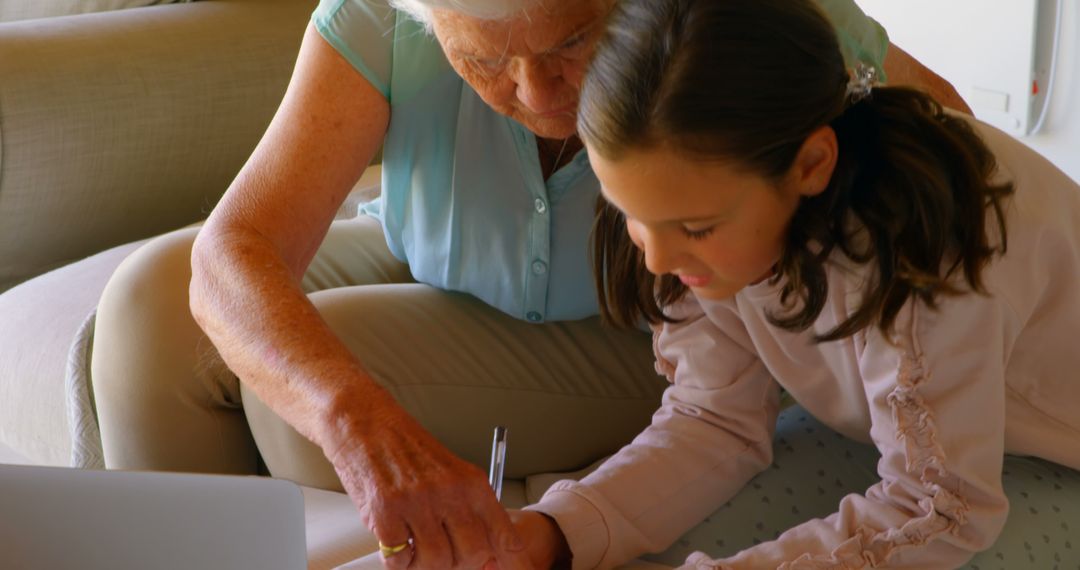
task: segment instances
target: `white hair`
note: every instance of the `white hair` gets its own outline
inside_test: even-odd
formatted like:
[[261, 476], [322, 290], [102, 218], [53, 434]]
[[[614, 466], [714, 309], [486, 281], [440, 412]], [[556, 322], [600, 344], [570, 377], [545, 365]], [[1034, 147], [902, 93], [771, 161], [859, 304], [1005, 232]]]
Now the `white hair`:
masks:
[[497, 20], [508, 19], [518, 15], [541, 2], [541, 0], [389, 0], [390, 5], [396, 9], [406, 13], [411, 17], [422, 24], [430, 31], [432, 22], [432, 11], [438, 9], [444, 9], [472, 17], [489, 20]]

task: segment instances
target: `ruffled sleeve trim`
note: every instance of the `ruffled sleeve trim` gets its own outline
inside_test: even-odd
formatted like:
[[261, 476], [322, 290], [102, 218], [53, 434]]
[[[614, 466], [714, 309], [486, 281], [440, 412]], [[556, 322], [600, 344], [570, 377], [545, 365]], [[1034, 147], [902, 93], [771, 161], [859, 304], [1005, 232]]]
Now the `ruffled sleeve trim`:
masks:
[[657, 374], [666, 378], [670, 383], [674, 383], [675, 379], [675, 373], [676, 367], [674, 363], [664, 358], [660, 345], [660, 339], [662, 327], [653, 325], [653, 350], [655, 358], [655, 369]]
[[912, 307], [911, 335], [906, 339], [900, 338], [895, 342], [902, 350], [897, 385], [886, 398], [897, 430], [897, 437], [903, 445], [906, 472], [916, 477], [927, 495], [917, 503], [923, 514], [899, 526], [881, 531], [864, 527], [858, 528], [853, 536], [839, 545], [827, 556], [804, 555], [780, 566], [779, 570], [847, 570], [881, 566], [899, 549], [921, 546], [943, 534], [957, 535], [962, 525], [966, 524], [969, 505], [960, 493], [945, 488], [941, 483], [953, 480], [945, 466], [945, 453], [936, 436], [937, 432], [933, 411], [921, 395], [918, 389], [932, 378], [924, 363], [923, 353], [915, 335], [917, 311]]

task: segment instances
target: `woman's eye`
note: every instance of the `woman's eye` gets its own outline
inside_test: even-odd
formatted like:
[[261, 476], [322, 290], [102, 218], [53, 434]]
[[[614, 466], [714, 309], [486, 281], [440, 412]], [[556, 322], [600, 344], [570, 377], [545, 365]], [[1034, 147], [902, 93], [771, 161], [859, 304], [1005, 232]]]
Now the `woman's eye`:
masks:
[[573, 37], [562, 44], [561, 49], [568, 49], [579, 45], [584, 42], [584, 34], [580, 34]]
[[576, 57], [579, 53], [586, 43], [586, 34], [580, 34], [568, 40], [559, 47], [559, 51], [563, 56]]
[[494, 75], [500, 73], [505, 67], [505, 59], [477, 59], [473, 58], [469, 60], [477, 71], [486, 75]]
[[692, 229], [684, 227], [682, 229], [685, 235], [690, 238], [696, 240], [702, 240], [710, 236], [715, 230], [717, 226], [710, 226], [710, 227], [699, 229]]

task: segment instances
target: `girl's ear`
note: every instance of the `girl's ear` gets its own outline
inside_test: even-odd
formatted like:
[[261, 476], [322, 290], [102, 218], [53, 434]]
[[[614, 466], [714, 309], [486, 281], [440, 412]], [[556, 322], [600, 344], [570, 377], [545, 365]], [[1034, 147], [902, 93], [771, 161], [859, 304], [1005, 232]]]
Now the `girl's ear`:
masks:
[[835, 131], [829, 126], [822, 126], [811, 134], [804, 142], [797, 156], [789, 173], [789, 180], [799, 195], [806, 196], [818, 195], [828, 187], [838, 158], [838, 144]]

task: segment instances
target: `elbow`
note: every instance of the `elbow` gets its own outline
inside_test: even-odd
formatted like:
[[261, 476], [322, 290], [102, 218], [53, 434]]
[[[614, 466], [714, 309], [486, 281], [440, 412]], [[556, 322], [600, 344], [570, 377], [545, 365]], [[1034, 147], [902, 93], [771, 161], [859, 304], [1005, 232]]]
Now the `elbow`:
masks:
[[191, 279], [189, 287], [189, 308], [193, 318], [199, 326], [205, 330], [213, 312], [214, 284], [217, 279], [216, 271], [221, 265], [220, 250], [213, 232], [203, 228], [194, 241], [191, 252]]

